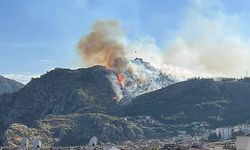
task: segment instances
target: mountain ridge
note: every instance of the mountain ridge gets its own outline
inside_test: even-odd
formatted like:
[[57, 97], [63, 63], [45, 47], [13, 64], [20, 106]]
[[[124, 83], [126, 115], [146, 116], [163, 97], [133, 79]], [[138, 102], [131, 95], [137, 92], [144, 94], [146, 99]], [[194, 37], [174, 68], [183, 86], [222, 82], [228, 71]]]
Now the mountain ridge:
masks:
[[15, 92], [24, 87], [24, 85], [23, 84], [11, 79], [5, 78], [5, 77], [0, 75], [0, 95], [6, 93], [11, 93]]
[[[181, 122], [204, 121], [212, 122], [216, 128], [219, 125], [229, 125], [245, 121], [250, 118], [250, 113], [247, 108], [250, 106], [249, 94], [250, 88], [250, 83], [247, 78], [247, 80], [230, 81], [215, 81], [212, 79], [195, 79], [187, 81], [181, 82], [174, 84], [162, 89], [144, 94], [139, 96], [135, 98], [127, 109], [128, 109], [127, 115], [149, 115], [149, 113], [154, 116], [163, 121], [164, 117], [164, 113], [170, 116], [165, 116], [170, 121], [165, 121], [168, 122], [175, 123]], [[179, 122], [175, 117], [171, 122], [171, 115], [173, 117], [180, 113], [185, 113], [179, 118]], [[237, 117], [233, 117], [235, 114], [240, 115]], [[198, 116], [202, 114], [202, 117]], [[221, 118], [223, 116], [226, 118]], [[197, 117], [199, 119], [194, 119]], [[239, 113], [242, 112], [242, 115]]]
[[[158, 90], [143, 94], [136, 97], [127, 105], [121, 105], [113, 100], [114, 92], [108, 76], [116, 72], [102, 66], [93, 66], [93, 67], [74, 70], [58, 68], [47, 73], [39, 78], [34, 79], [23, 88], [16, 93], [0, 95], [0, 133], [2, 144], [16, 146], [17, 142], [14, 137], [21, 137], [26, 135], [26, 130], [30, 137], [38, 133], [43, 135], [45, 139], [43, 139], [48, 146], [55, 145], [63, 145], [63, 143], [70, 145], [85, 144], [90, 137], [95, 135], [103, 142], [114, 142], [142, 138], [154, 138], [169, 137], [173, 135], [166, 131], [173, 130], [171, 126], [180, 125], [186, 126], [196, 122], [207, 122], [210, 128], [215, 128], [220, 126], [240, 123], [246, 121], [250, 118], [250, 112], [248, 109], [250, 105], [249, 99], [250, 95], [250, 83], [248, 79], [215, 81], [212, 79], [194, 79], [173, 84]], [[145, 116], [151, 116], [151, 123], [145, 123]], [[82, 130], [86, 130], [86, 134], [82, 134]], [[66, 136], [71, 134], [70, 139]]]

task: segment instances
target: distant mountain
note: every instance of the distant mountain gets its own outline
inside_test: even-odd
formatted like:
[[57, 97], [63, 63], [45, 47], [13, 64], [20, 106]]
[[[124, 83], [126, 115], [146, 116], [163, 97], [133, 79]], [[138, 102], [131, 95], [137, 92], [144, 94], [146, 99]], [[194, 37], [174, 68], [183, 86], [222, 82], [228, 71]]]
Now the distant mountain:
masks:
[[8, 79], [2, 76], [0, 76], [0, 95], [4, 93], [11, 93], [15, 92], [24, 87], [24, 85], [23, 84], [18, 82], [14, 80]]
[[174, 84], [162, 89], [141, 95], [135, 98], [130, 105], [126, 107], [126, 111], [124, 113], [125, 116], [136, 116], [141, 115], [143, 116], [148, 115], [153, 117], [165, 124], [182, 124], [194, 122], [198, 122], [205, 121], [209, 123], [211, 128], [216, 127], [223, 126], [241, 123], [247, 121], [250, 117], [250, 80], [246, 78], [246, 79], [237, 80], [233, 79], [220, 81], [215, 81], [212, 79], [194, 79]]

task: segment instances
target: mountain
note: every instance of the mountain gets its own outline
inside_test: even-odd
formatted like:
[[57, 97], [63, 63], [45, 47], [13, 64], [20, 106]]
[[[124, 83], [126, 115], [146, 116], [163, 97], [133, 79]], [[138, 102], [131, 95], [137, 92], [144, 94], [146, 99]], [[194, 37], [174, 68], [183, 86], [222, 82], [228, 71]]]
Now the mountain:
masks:
[[42, 78], [34, 79], [23, 88], [17, 92], [12, 94], [4, 94], [0, 96], [0, 111], [1, 117], [0, 123], [5, 126], [10, 124], [14, 122], [23, 122], [27, 125], [32, 125], [34, 120], [36, 120], [49, 114], [66, 114], [75, 112], [80, 111], [89, 112], [87, 111], [96, 112], [100, 112], [107, 111], [114, 102], [112, 101], [112, 97], [114, 93], [109, 82], [106, 77], [109, 72], [106, 68], [100, 66], [96, 66], [91, 68], [85, 69], [74, 70], [60, 69], [56, 69], [46, 74], [40, 77]]
[[[97, 136], [101, 142], [117, 142], [145, 138], [153, 138], [170, 137], [174, 135], [180, 130], [188, 130], [190, 134], [195, 134], [198, 125], [205, 121], [210, 129], [226, 125], [238, 124], [247, 121], [250, 117], [250, 112], [249, 108], [250, 104], [250, 78], [237, 80], [233, 79], [225, 79], [218, 81], [211, 79], [191, 79], [187, 81], [176, 83], [158, 90], [136, 96], [126, 105], [121, 105], [113, 100], [115, 93], [110, 82], [109, 75], [116, 73], [111, 70], [101, 66], [93, 66], [93, 67], [74, 70], [66, 69], [56, 69], [47, 73], [39, 78], [34, 79], [23, 88], [14, 93], [7, 93], [0, 95], [0, 129], [1, 145], [6, 145], [14, 147], [18, 144], [18, 138], [25, 136], [32, 137], [37, 134], [42, 135], [43, 144], [47, 146], [56, 145], [79, 145], [86, 144], [92, 136]], [[191, 127], [193, 123], [195, 128]]]
[[[112, 122], [112, 112], [118, 107], [117, 103], [112, 99], [115, 94], [107, 77], [113, 71], [101, 66], [95, 66], [90, 68], [74, 70], [64, 69], [56, 69], [44, 75], [37, 79], [34, 79], [18, 92], [10, 94], [4, 94], [0, 96], [0, 134], [2, 138], [2, 142], [7, 143], [6, 141], [9, 129], [13, 129], [12, 127], [17, 123], [21, 124], [21, 127], [26, 126], [31, 129], [40, 127], [37, 122], [41, 121], [49, 115], [57, 115], [49, 119], [52, 124], [57, 120], [57, 116], [61, 115], [61, 118], [65, 118], [65, 122], [61, 121], [60, 125], [71, 126], [73, 121], [74, 122], [73, 126], [81, 126], [85, 125], [86, 127], [84, 131], [91, 131], [91, 133], [95, 133], [94, 125], [104, 132], [112, 131], [107, 136], [112, 139], [111, 135], [113, 134], [113, 128], [121, 133], [119, 126], [124, 126], [131, 129], [128, 124], [124, 124], [118, 119], [117, 127], [113, 125], [108, 125], [108, 122]], [[83, 115], [81, 116], [79, 121], [74, 121], [80, 117], [69, 117], [74, 113]], [[62, 137], [62, 133], [56, 133], [65, 131], [54, 131], [54, 126], [52, 133]], [[103, 116], [107, 113], [107, 119], [98, 117], [100, 112]], [[86, 135], [89, 139], [90, 134]], [[50, 136], [49, 132], [47, 136]], [[63, 127], [59, 129], [64, 129]]]
[[[43, 75], [40, 78], [34, 79], [22, 89], [15, 93], [9, 94], [4, 94], [0, 96], [0, 132], [2, 144], [9, 145], [13, 145], [17, 144], [13, 138], [14, 137], [24, 136], [25, 132], [34, 134], [36, 132], [43, 133], [44, 137], [51, 140], [46, 143], [48, 145], [58, 145], [67, 144], [71, 145], [78, 144], [81, 142], [87, 143], [89, 138], [94, 135], [98, 136], [101, 141], [105, 142], [112, 141], [112, 142], [143, 137], [143, 126], [132, 120], [117, 116], [123, 109], [117, 102], [113, 100], [115, 93], [110, 82], [109, 76], [115, 74], [115, 72], [102, 66], [94, 66], [94, 67], [78, 69], [79, 70], [60, 69], [58, 68]], [[75, 140], [69, 140], [67, 136], [65, 136], [71, 134], [79, 138], [79, 141]], [[87, 134], [79, 134], [87, 129]], [[21, 131], [17, 132], [15, 131], [19, 128]], [[167, 76], [163, 76], [162, 81], [164, 77], [168, 80]], [[61, 140], [55, 140], [55, 138], [59, 139]], [[17, 134], [14, 136], [13, 133]]]
[[250, 80], [247, 78], [238, 80], [234, 79], [227, 79], [220, 81], [216, 81], [212, 79], [194, 79], [174, 84], [162, 89], [141, 95], [135, 98], [130, 105], [126, 107], [126, 111], [124, 112], [124, 116], [139, 116], [137, 115], [146, 116], [151, 116], [155, 118], [161, 122], [165, 124], [188, 124], [194, 122], [198, 122], [205, 121], [209, 123], [211, 128], [230, 125], [237, 124], [247, 121], [250, 117]]
[[8, 79], [2, 76], [0, 76], [0, 95], [4, 93], [11, 93], [15, 92], [24, 87], [24, 85], [23, 84], [18, 82], [14, 80]]

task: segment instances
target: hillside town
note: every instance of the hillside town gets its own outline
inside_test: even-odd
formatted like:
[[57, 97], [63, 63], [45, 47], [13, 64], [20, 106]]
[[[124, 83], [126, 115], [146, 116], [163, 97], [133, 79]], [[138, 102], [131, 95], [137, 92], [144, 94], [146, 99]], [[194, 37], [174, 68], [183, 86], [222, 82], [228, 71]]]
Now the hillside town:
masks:
[[[65, 150], [192, 150], [196, 149], [205, 150], [248, 150], [250, 147], [250, 124], [246, 123], [233, 126], [223, 127], [217, 128], [213, 130], [209, 129], [205, 129], [209, 126], [205, 121], [199, 124], [197, 122], [193, 122], [192, 125], [195, 130], [200, 131], [195, 133], [196, 136], [190, 134], [190, 131], [182, 130], [178, 130], [176, 135], [172, 137], [167, 138], [155, 139], [147, 139], [129, 140], [124, 142], [116, 143], [110, 143], [112, 142], [104, 143], [98, 140], [96, 136], [92, 137], [87, 145], [81, 146], [76, 146], [58, 147], [54, 146], [48, 147], [43, 146], [41, 138], [38, 136], [33, 138], [32, 143], [27, 137], [23, 137], [20, 141], [19, 145], [13, 149], [25, 150], [29, 148], [37, 149]], [[142, 123], [147, 126], [151, 125], [152, 126], [161, 125], [158, 121], [149, 116], [138, 116], [133, 118], [129, 117], [124, 118], [124, 120], [133, 120]], [[2, 147], [1, 150], [9, 150], [14, 148]]]
[[[34, 148], [33, 146], [33, 150], [38, 150], [42, 149], [47, 150], [247, 150], [249, 149], [250, 137], [248, 136], [239, 136], [234, 140], [230, 140], [214, 142], [194, 143], [196, 142], [190, 143], [178, 143], [174, 142], [170, 139], [160, 139], [162, 140], [157, 139], [145, 140], [127, 141], [119, 144], [107, 143], [98, 143], [91, 145], [90, 144], [83, 146], [72, 146], [62, 147], [64, 146], [56, 147], [50, 147]], [[19, 147], [21, 146], [15, 148], [1, 147], [1, 150], [17, 150], [15, 149], [23, 150], [32, 149], [32, 146], [28, 146], [24, 148]]]

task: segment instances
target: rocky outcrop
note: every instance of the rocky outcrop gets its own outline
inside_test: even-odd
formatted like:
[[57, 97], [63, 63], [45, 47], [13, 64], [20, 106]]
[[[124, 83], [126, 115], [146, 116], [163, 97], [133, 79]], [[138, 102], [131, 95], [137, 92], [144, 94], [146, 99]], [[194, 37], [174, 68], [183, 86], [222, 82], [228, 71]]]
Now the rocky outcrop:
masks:
[[16, 147], [20, 144], [20, 140], [21, 141], [23, 137], [34, 137], [38, 132], [38, 130], [33, 128], [32, 130], [32, 128], [28, 128], [28, 127], [24, 125], [19, 123], [14, 123], [16, 124], [12, 124], [4, 133], [3, 144], [9, 147]]
[[59, 145], [63, 146], [74, 145], [83, 145], [87, 143], [92, 136], [97, 136], [101, 142], [117, 142], [130, 139], [135, 139], [144, 135], [142, 129], [133, 122], [112, 116], [101, 114], [89, 114], [80, 114], [58, 115], [50, 115], [43, 119], [37, 122], [34, 128], [29, 128], [22, 124], [12, 124], [5, 132], [3, 137], [4, 145], [11, 147], [16, 147], [19, 143], [20, 139], [24, 136], [32, 138], [37, 134], [41, 136], [43, 143], [43, 147], [49, 147], [52, 145]]

